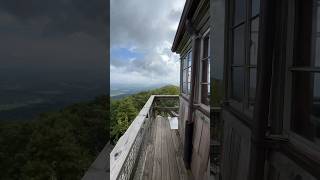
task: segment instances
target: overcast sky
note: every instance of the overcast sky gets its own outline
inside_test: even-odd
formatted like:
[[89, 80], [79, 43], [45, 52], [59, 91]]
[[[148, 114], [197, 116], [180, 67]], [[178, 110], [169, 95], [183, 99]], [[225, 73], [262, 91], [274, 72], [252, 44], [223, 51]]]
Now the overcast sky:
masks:
[[179, 56], [171, 52], [171, 48], [174, 37], [182, 12], [185, 0], [111, 0], [111, 14], [110, 18], [111, 30], [110, 40], [111, 46], [111, 56], [110, 69], [111, 87], [116, 84], [124, 84], [129, 86], [136, 85], [174, 84], [178, 85], [179, 81]]
[[105, 85], [107, 77], [107, 55], [108, 50], [106, 44], [109, 41], [107, 35], [107, 18], [109, 14], [106, 0], [73, 0], [34, 0], [30, 1], [22, 0], [0, 0], [0, 88], [6, 83], [10, 86], [23, 83], [35, 86], [43, 82], [51, 81], [57, 83], [65, 81], [74, 82], [85, 81], [94, 82], [100, 85]]

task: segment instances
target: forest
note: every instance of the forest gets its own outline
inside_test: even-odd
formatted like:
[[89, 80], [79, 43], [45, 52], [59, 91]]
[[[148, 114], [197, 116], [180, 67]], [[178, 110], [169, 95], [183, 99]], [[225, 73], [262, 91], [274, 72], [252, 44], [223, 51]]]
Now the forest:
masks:
[[128, 96], [118, 100], [115, 100], [111, 99], [110, 119], [111, 121], [110, 123], [111, 131], [110, 133], [111, 141], [114, 145], [117, 141], [124, 133], [130, 125], [131, 123], [135, 118], [141, 109], [147, 101], [151, 95], [178, 95], [179, 93], [179, 87], [171, 85], [170, 85], [160, 88], [156, 89], [142, 92]]
[[[111, 139], [111, 143], [115, 144], [119, 137], [124, 133], [151, 95], [162, 94], [166, 94], [175, 95], [179, 94], [179, 88], [171, 85], [156, 89], [142, 92], [125, 97], [121, 99], [113, 100], [108, 96], [103, 95], [90, 102], [79, 103], [69, 106], [57, 111], [42, 113], [35, 119], [26, 121], [0, 121], [0, 180], [45, 180], [49, 179], [58, 180], [66, 180], [81, 179], [81, 178], [107, 142]], [[110, 113], [108, 111], [111, 104]], [[109, 126], [111, 128], [109, 135]]]
[[107, 123], [109, 118], [109, 96], [103, 95], [90, 102], [78, 103], [67, 107], [55, 112], [49, 112], [43, 113], [33, 120], [25, 121], [0, 121], [0, 179], [3, 180], [45, 180], [49, 179], [56, 180], [62, 180], [66, 179], [71, 180], [76, 179], [80, 179], [102, 149], [109, 139]]

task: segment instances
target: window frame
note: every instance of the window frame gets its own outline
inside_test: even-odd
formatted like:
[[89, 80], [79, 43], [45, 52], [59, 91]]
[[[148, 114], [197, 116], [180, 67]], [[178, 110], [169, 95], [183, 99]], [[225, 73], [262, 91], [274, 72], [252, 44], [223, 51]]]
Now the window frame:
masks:
[[[320, 146], [316, 144], [302, 135], [299, 134], [292, 129], [292, 123], [293, 119], [292, 116], [293, 90], [294, 86], [293, 81], [293, 76], [295, 72], [316, 72], [320, 73], [320, 67], [308, 66], [310, 67], [300, 66], [294, 66], [294, 62], [296, 57], [294, 50], [300, 42], [298, 42], [295, 40], [299, 37], [297, 32], [298, 30], [295, 25], [297, 21], [297, 15], [295, 11], [291, 11], [291, 16], [288, 16], [287, 30], [287, 41], [286, 43], [288, 51], [286, 54], [285, 77], [284, 95], [284, 108], [283, 119], [282, 126], [283, 124], [282, 134], [288, 137], [290, 145], [291, 144], [305, 154], [307, 154], [312, 157], [320, 157]], [[290, 1], [288, 6], [293, 9], [300, 7], [296, 7], [295, 1]], [[311, 48], [314, 49], [314, 43]]]
[[[207, 94], [208, 104], [204, 104], [202, 100], [203, 96], [202, 92], [202, 88], [203, 84], [206, 84], [202, 81], [203, 77], [203, 61], [208, 61], [208, 65], [209, 65], [211, 60], [210, 51], [210, 28], [209, 28], [202, 34], [201, 38], [200, 49], [200, 57], [199, 62], [200, 60], [199, 72], [200, 76], [199, 77], [199, 95], [198, 102], [200, 102], [200, 106], [204, 109], [209, 110], [210, 104], [210, 96], [212, 95]], [[208, 57], [204, 58], [203, 59], [204, 47], [204, 39], [207, 37], [209, 37], [208, 46]], [[206, 68], [208, 68], [207, 79], [208, 82], [206, 83], [208, 86], [209, 82], [211, 83], [210, 75], [208, 74], [210, 71], [210, 66]], [[211, 91], [210, 93], [212, 93]], [[211, 84], [210, 85], [211, 87]]]
[[[229, 106], [232, 110], [234, 112], [240, 116], [245, 115], [246, 118], [253, 119], [254, 104], [250, 109], [250, 94], [249, 96], [250, 90], [250, 69], [254, 68], [257, 69], [259, 59], [257, 56], [256, 61], [257, 61], [255, 65], [250, 65], [250, 56], [251, 26], [251, 22], [259, 17], [259, 31], [257, 40], [260, 41], [261, 11], [259, 7], [259, 13], [255, 14], [256, 15], [251, 16], [252, 12], [252, 0], [245, 0], [246, 5], [244, 7], [246, 8], [245, 13], [245, 18], [241, 21], [234, 25], [235, 0], [230, 0], [230, 8], [228, 20], [228, 45], [227, 50], [228, 54], [227, 61], [227, 72], [228, 76], [227, 81], [227, 101]], [[243, 64], [233, 64], [234, 52], [234, 34], [235, 30], [243, 25], [244, 31], [243, 35], [244, 43], [243, 41], [244, 49], [244, 57]], [[242, 68], [243, 77], [242, 86], [243, 90], [242, 96], [240, 101], [235, 99], [232, 92], [233, 88], [233, 84], [232, 69], [238, 67]], [[260, 50], [259, 44], [257, 47], [257, 55]], [[257, 86], [257, 78], [258, 72], [256, 72], [256, 88]]]
[[[189, 48], [183, 56], [181, 56], [181, 76], [182, 74], [181, 83], [181, 94], [186, 97], [189, 97], [190, 95], [190, 89], [188, 87], [189, 82], [188, 81], [188, 70], [190, 70], [190, 75], [192, 78], [192, 60], [193, 62], [192, 55], [192, 48]], [[186, 83], [186, 93], [184, 90], [184, 86]], [[188, 65], [185, 68], [185, 63], [186, 61]], [[189, 62], [189, 57], [190, 59], [191, 57], [190, 64], [188, 64]], [[186, 81], [184, 81], [184, 75], [185, 75]], [[184, 74], [186, 73], [186, 75]]]

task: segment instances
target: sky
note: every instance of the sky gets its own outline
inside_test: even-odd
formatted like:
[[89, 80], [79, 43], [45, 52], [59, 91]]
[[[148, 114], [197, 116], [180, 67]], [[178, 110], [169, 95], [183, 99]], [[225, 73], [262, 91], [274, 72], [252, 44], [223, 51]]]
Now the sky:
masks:
[[171, 52], [171, 47], [182, 12], [185, 0], [111, 0], [110, 3], [110, 47], [111, 45], [110, 54], [110, 74], [111, 88], [120, 84], [130, 86], [150, 86], [160, 84], [170, 84], [179, 85], [179, 56]]
[[106, 0], [93, 0], [89, 1], [85, 0], [34, 0], [30, 1], [22, 0], [0, 0], [0, 88], [24, 84], [41, 87], [43, 83], [57, 83], [65, 81], [72, 82], [87, 81], [102, 85], [106, 85], [109, 74], [107, 71], [107, 54], [109, 50], [106, 43], [109, 41], [107, 19], [109, 15]]

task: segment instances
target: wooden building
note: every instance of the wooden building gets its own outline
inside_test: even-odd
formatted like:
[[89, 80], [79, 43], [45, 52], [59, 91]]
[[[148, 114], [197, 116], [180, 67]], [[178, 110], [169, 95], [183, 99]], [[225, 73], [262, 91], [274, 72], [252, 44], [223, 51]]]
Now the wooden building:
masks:
[[[320, 31], [320, 0], [186, 0], [186, 2], [171, 50], [181, 56], [181, 92], [179, 96], [152, 96], [113, 149], [110, 156], [110, 179], [186, 179], [193, 178], [199, 180], [210, 178], [216, 180], [320, 180]], [[157, 111], [167, 111], [178, 107], [161, 107], [161, 102], [172, 99], [179, 103], [178, 114], [178, 131], [169, 129], [167, 118], [158, 115]]]
[[184, 8], [172, 47], [172, 51], [180, 54], [181, 59], [180, 78], [180, 92], [179, 129], [179, 133], [183, 144], [184, 152], [184, 160], [187, 167], [190, 168], [195, 179], [206, 179], [209, 175], [209, 160], [210, 138], [210, 89], [210, 62], [211, 58], [210, 53], [210, 12], [209, 14], [210, 5], [208, 0], [201, 0], [199, 1], [187, 1]]
[[[183, 143], [185, 163], [190, 165], [191, 171], [196, 179], [204, 179], [203, 174], [207, 173], [208, 168], [203, 168], [208, 154], [202, 153], [201, 146], [207, 148], [208, 127], [211, 131], [210, 140], [211, 172], [215, 175], [215, 179], [232, 180], [320, 180], [320, 48], [320, 0], [209, 0], [187, 0], [174, 41], [172, 51], [181, 55], [181, 83], [179, 132]], [[210, 123], [206, 120], [209, 113], [211, 117]], [[206, 99], [210, 96], [210, 104]]]
[[218, 98], [214, 98], [212, 103], [219, 103], [222, 108], [220, 116], [224, 124], [221, 154], [221, 169], [220, 178], [224, 180], [263, 180], [320, 180], [320, 107], [319, 103], [320, 91], [320, 4], [318, 0], [210, 0], [210, 26], [213, 31], [211, 35], [211, 45], [212, 59], [211, 80], [215, 85], [213, 91], [217, 93]]
[[[110, 154], [110, 176], [111, 180], [126, 179], [139, 179], [147, 180], [151, 179], [168, 180], [174, 180], [178, 179], [183, 180], [200, 180], [209, 178], [210, 125], [210, 56], [210, 33], [209, 11], [210, 5], [208, 0], [202, 0], [200, 1], [186, 1], [182, 15], [172, 48], [173, 51], [181, 54], [181, 63], [180, 86], [181, 92], [179, 96], [172, 96], [154, 95], [150, 97], [148, 101], [122, 137], [119, 140]], [[174, 118], [175, 115], [178, 120], [178, 130], [170, 128], [168, 119]]]

